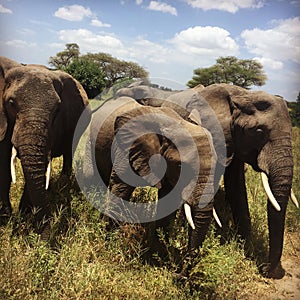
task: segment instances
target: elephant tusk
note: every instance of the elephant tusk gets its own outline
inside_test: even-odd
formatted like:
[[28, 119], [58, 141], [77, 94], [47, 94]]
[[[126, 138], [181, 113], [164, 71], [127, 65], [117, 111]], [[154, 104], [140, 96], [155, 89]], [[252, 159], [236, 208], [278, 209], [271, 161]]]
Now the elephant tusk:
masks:
[[291, 188], [290, 198], [296, 207], [299, 208], [299, 204], [295, 195], [292, 189]]
[[15, 183], [16, 183], [16, 160], [17, 152], [14, 146], [12, 149], [11, 162], [11, 166], [10, 164], [11, 170], [11, 174], [12, 182]]
[[261, 175], [262, 180], [263, 184], [263, 186], [267, 195], [269, 199], [269, 200], [276, 210], [279, 211], [281, 210], [279, 203], [276, 200], [273, 194], [269, 185], [268, 178], [266, 174], [262, 172]]
[[187, 220], [189, 224], [194, 231], [195, 227], [192, 216], [191, 212], [191, 208], [189, 204], [185, 203], [184, 205], [184, 209]]
[[46, 174], [46, 180], [45, 189], [47, 190], [49, 186], [50, 179], [51, 173], [51, 160], [50, 160], [47, 167]]
[[219, 227], [222, 228], [222, 224], [217, 214], [215, 209], [213, 207], [213, 216]]

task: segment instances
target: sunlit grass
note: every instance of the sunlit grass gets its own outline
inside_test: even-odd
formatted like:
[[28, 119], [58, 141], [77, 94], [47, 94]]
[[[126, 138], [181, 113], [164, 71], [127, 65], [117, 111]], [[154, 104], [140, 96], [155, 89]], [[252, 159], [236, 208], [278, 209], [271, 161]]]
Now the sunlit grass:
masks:
[[[19, 163], [17, 173], [18, 183], [12, 186], [11, 195], [13, 200], [14, 216], [8, 225], [0, 228], [0, 299], [157, 299], [267, 299], [268, 292], [273, 288], [272, 281], [262, 278], [258, 271], [259, 263], [265, 258], [268, 244], [267, 235], [266, 207], [267, 201], [260, 182], [259, 176], [250, 168], [246, 171], [247, 187], [253, 230], [253, 242], [256, 256], [251, 259], [245, 257], [242, 244], [236, 240], [228, 213], [228, 207], [224, 206], [220, 212], [222, 224], [228, 223], [227, 232], [221, 233], [213, 223], [197, 260], [197, 264], [186, 282], [176, 282], [173, 276], [185, 254], [187, 239], [187, 226], [182, 226], [182, 221], [177, 218], [169, 240], [162, 234], [161, 239], [168, 250], [168, 258], [157, 260], [156, 266], [145, 262], [143, 255], [146, 251], [142, 236], [143, 232], [140, 226], [132, 225], [123, 226], [113, 231], [107, 231], [105, 221], [99, 217], [99, 212], [84, 198], [73, 179], [71, 183], [58, 175], [62, 165], [62, 159], [55, 159], [50, 191], [53, 199], [53, 205], [56, 209], [52, 223], [53, 227], [50, 243], [45, 243], [17, 217], [17, 209], [24, 182]], [[289, 202], [286, 221], [286, 232], [288, 236], [284, 249], [284, 255], [296, 255], [299, 248], [299, 211]], [[300, 129], [293, 128], [293, 141], [295, 160], [295, 170], [293, 188], [298, 199], [300, 199], [300, 153]], [[153, 195], [151, 190], [144, 190], [142, 194], [136, 193], [136, 197]], [[218, 197], [222, 197], [222, 190]]]

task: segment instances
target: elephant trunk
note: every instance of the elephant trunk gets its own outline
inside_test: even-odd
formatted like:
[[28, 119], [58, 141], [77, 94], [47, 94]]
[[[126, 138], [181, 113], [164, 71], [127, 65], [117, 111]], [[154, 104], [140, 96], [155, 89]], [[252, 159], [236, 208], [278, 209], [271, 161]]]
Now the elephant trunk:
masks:
[[[271, 190], [280, 207], [280, 211], [277, 211], [268, 201], [268, 217], [269, 239], [269, 261], [270, 265], [269, 270], [269, 275], [273, 277], [277, 277], [276, 272], [277, 267], [280, 267], [280, 261], [282, 253], [283, 245], [284, 233], [285, 217], [288, 200], [291, 192], [293, 173], [293, 156], [292, 152], [291, 139], [284, 138], [286, 139], [281, 139], [280, 146], [279, 144], [272, 147], [272, 152], [268, 152], [263, 156], [268, 158], [266, 162], [266, 173], [267, 173]], [[277, 275], [281, 277], [283, 275]]]
[[[13, 143], [17, 149], [23, 170], [29, 199], [26, 199], [32, 208], [35, 207], [36, 211], [35, 219], [38, 224], [45, 217], [47, 218], [50, 214], [50, 205], [47, 200], [46, 187], [46, 172], [48, 161], [48, 138], [47, 140], [48, 133], [47, 120], [41, 121], [42, 118], [37, 121], [35, 120], [27, 120], [26, 124], [18, 124], [13, 137]], [[20, 130], [17, 128], [23, 128]]]

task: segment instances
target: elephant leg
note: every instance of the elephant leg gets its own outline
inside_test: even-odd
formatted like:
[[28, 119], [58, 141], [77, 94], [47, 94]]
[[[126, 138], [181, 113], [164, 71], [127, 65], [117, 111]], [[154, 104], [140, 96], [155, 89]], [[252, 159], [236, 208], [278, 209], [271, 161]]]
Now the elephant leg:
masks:
[[11, 204], [9, 198], [9, 194], [11, 183], [10, 161], [11, 153], [11, 144], [7, 144], [3, 142], [3, 144], [0, 143], [0, 154], [1, 152], [0, 159], [0, 225], [5, 225], [8, 221], [12, 213], [12, 209]]
[[127, 210], [125, 206], [123, 201], [129, 201], [132, 193], [134, 191], [135, 187], [129, 185], [122, 181], [113, 169], [110, 178], [109, 188], [106, 206], [105, 210], [105, 214], [118, 223], [120, 221], [129, 221], [125, 219], [133, 217], [134, 218], [137, 216], [130, 216], [131, 212]]
[[188, 232], [189, 236], [188, 249], [187, 257], [185, 259], [183, 267], [181, 271], [177, 276], [177, 279], [181, 279], [188, 276], [190, 271], [194, 265], [194, 261], [198, 254], [198, 250], [202, 245], [204, 241], [210, 225], [212, 220], [213, 200], [204, 208], [200, 208], [197, 206], [192, 208], [192, 213], [195, 229], [193, 229], [189, 226]]
[[245, 182], [244, 163], [238, 159], [234, 158], [231, 164], [226, 168], [224, 176], [225, 191], [226, 195], [225, 198], [229, 203], [231, 207], [234, 222], [237, 227], [237, 231], [240, 236], [245, 239], [247, 243], [251, 241], [251, 222], [248, 204], [247, 197]]
[[30, 200], [30, 196], [28, 191], [27, 184], [25, 183], [23, 192], [19, 205], [19, 212], [24, 216], [31, 213], [32, 211], [32, 204]]
[[5, 225], [8, 221], [11, 216], [12, 212], [12, 209], [11, 204], [9, 198], [9, 194], [11, 182], [10, 172], [8, 170], [8, 173], [4, 172], [4, 174], [1, 174], [2, 172], [0, 171], [0, 225]]
[[65, 144], [67, 145], [63, 152], [63, 163], [62, 174], [65, 175], [70, 176], [72, 172], [72, 141], [69, 142]]
[[[167, 216], [160, 219], [156, 221], [156, 229], [161, 228], [164, 230], [167, 235], [168, 235], [169, 229], [171, 222], [175, 219], [176, 215], [176, 211], [174, 211], [174, 212]], [[167, 195], [172, 191], [172, 187], [170, 185], [166, 184], [164, 184], [158, 191], [158, 199], [161, 199]], [[165, 208], [161, 201], [158, 201], [157, 210], [161, 214], [164, 212]]]

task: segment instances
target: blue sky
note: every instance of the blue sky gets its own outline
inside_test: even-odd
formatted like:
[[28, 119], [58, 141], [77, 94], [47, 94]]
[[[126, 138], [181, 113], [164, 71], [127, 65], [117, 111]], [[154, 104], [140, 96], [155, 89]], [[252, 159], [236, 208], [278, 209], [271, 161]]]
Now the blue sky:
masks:
[[192, 78], [194, 68], [211, 66], [218, 57], [231, 55], [243, 59], [257, 59], [262, 63], [268, 77], [267, 84], [260, 88], [270, 93], [282, 95], [289, 101], [295, 101], [300, 89], [300, 0], [174, 0], [149, 1], [143, 0], [104, 0], [100, 1], [62, 0], [0, 0], [0, 54], [23, 63], [35, 63], [47, 65], [49, 57], [64, 49], [66, 43], [77, 43], [80, 47], [81, 54], [107, 52], [118, 58], [137, 62], [147, 70], [152, 78], [162, 78], [161, 82], [154, 80], [162, 84], [173, 81], [179, 83], [177, 87], [183, 88], [188, 80]]

